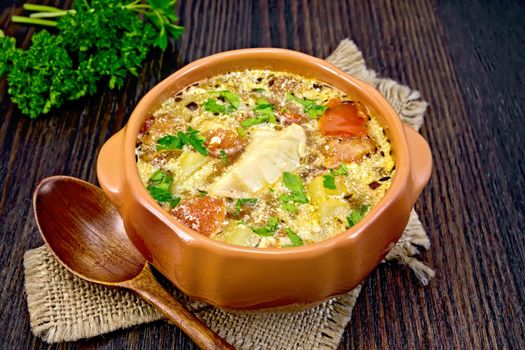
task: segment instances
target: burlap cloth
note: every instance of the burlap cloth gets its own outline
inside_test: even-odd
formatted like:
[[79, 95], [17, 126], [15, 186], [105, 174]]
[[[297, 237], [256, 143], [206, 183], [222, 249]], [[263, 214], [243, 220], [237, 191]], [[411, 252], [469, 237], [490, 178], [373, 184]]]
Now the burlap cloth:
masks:
[[[24, 257], [25, 283], [31, 328], [34, 334], [51, 343], [76, 340], [95, 336], [128, 327], [161, 319], [161, 314], [133, 294], [122, 289], [113, 289], [83, 281], [70, 273], [57, 262], [46, 247], [43, 246], [26, 252]], [[272, 313], [240, 312], [231, 313], [199, 302], [192, 301], [178, 291], [174, 292], [190, 309], [210, 327], [238, 349], [335, 349], [339, 344], [342, 333], [350, 319], [352, 310], [360, 291], [360, 286], [350, 292], [333, 298], [307, 311], [291, 313], [276, 312]], [[367, 69], [361, 53], [351, 40], [344, 39], [327, 60], [351, 75], [373, 85], [387, 98], [404, 121], [417, 129], [421, 126], [427, 103], [421, 100], [418, 92], [389, 79], [377, 78], [375, 72]], [[416, 214], [412, 211], [409, 223], [400, 240], [385, 259], [407, 265], [413, 270], [421, 282], [426, 285], [435, 272], [412, 256], [418, 252], [418, 246], [428, 250], [430, 242]]]

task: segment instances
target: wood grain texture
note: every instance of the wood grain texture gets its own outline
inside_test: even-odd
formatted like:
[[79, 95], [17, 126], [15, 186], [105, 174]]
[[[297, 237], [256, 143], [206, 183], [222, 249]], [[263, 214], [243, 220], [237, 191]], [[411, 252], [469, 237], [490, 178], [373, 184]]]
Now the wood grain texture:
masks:
[[[1, 217], [0, 246], [0, 348], [103, 349], [196, 349], [195, 345], [175, 327], [159, 322], [80, 342], [48, 345], [31, 335], [23, 289], [22, 257], [25, 250], [41, 245], [31, 210], [31, 192], [40, 178], [56, 174], [66, 174], [96, 182], [94, 164], [98, 151], [105, 140], [123, 125], [140, 97], [161, 79], [193, 60], [217, 52], [238, 48], [264, 46], [287, 47], [320, 57], [326, 57], [343, 38], [350, 37], [357, 43], [370, 67], [382, 74], [419, 89], [430, 105], [422, 132], [431, 145], [434, 157], [434, 175], [416, 206], [434, 247], [420, 257], [437, 269], [437, 277], [426, 287], [422, 287], [407, 269], [383, 265], [368, 278], [341, 343], [341, 349], [428, 348], [525, 349], [525, 285], [524, 260], [525, 166], [522, 160], [525, 149], [524, 105], [525, 55], [525, 5], [519, 1], [369, 1], [273, 0], [249, 1], [178, 0], [181, 22], [187, 29], [175, 48], [153, 55], [139, 77], [129, 79], [121, 91], [102, 91], [95, 96], [71, 103], [41, 120], [32, 121], [21, 116], [7, 99], [5, 81], [0, 82], [0, 205]], [[27, 44], [33, 28], [8, 24], [10, 15], [21, 12], [8, 0], [1, 4], [0, 28]], [[48, 3], [69, 6], [69, 2], [49, 1]]]

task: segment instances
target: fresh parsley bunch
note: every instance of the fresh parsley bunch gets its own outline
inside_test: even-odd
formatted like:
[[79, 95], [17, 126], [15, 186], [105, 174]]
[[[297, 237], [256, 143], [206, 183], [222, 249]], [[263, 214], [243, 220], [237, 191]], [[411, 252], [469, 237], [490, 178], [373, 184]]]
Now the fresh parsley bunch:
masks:
[[72, 10], [65, 10], [48, 6], [29, 4], [24, 5], [24, 9], [35, 12], [29, 17], [13, 16], [12, 21], [56, 27], [58, 31], [52, 34], [45, 29], [33, 35], [31, 46], [26, 50], [16, 48], [14, 38], [7, 37], [0, 30], [0, 78], [7, 73], [8, 91], [12, 100], [23, 113], [35, 118], [68, 101], [94, 94], [102, 82], [106, 83], [110, 89], [120, 88], [129, 74], [137, 76], [144, 60], [152, 48], [156, 47], [164, 50], [168, 44], [168, 36], [179, 38], [183, 28], [175, 24], [179, 20], [174, 9], [175, 0], [149, 0], [145, 3], [140, 0], [75, 0]]

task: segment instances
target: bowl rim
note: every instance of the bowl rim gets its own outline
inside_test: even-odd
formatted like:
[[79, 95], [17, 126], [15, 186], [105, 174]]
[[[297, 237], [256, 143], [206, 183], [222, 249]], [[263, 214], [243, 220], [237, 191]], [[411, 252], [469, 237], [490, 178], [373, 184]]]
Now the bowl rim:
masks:
[[[323, 254], [335, 246], [354, 241], [366, 232], [371, 223], [380, 218], [382, 213], [400, 197], [404, 191], [410, 190], [406, 187], [410, 174], [410, 160], [407, 142], [401, 119], [387, 100], [372, 86], [344, 72], [327, 61], [296, 51], [277, 48], [251, 48], [227, 51], [208, 56], [195, 61], [181, 68], [157, 84], [143, 96], [134, 109], [124, 129], [124, 139], [123, 143], [125, 180], [129, 190], [135, 194], [135, 199], [139, 201], [142, 206], [173, 230], [188, 244], [206, 246], [212, 249], [220, 250], [225, 254], [239, 256], [285, 259]], [[392, 180], [390, 187], [382, 198], [359, 223], [343, 232], [324, 240], [303, 246], [286, 248], [261, 248], [238, 246], [218, 241], [203, 235], [179, 222], [158, 204], [149, 193], [141, 181], [135, 159], [136, 139], [145, 117], [152, 110], [147, 107], [155, 104], [159, 96], [167, 90], [174, 81], [185, 75], [221, 60], [230, 58], [234, 56], [250, 56], [255, 54], [260, 55], [277, 55], [301, 61], [308, 61], [314, 64], [327, 73], [350, 84], [356, 90], [367, 90], [375, 104], [379, 105], [384, 123], [388, 125], [392, 147], [396, 156], [395, 161], [396, 172]]]

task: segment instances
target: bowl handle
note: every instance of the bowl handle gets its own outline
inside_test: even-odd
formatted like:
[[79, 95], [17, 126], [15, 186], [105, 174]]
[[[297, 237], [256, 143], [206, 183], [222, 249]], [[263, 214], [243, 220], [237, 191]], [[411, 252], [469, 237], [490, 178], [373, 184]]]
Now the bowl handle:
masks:
[[424, 138], [415, 130], [410, 125], [403, 123], [409, 150], [411, 166], [412, 192], [412, 203], [415, 203], [420, 194], [430, 179], [432, 168], [432, 155], [428, 144]]
[[98, 180], [104, 192], [120, 212], [122, 208], [122, 191], [124, 179], [123, 173], [124, 167], [122, 155], [122, 151], [124, 138], [124, 129], [122, 129], [105, 142], [100, 151], [97, 161], [97, 174]]

